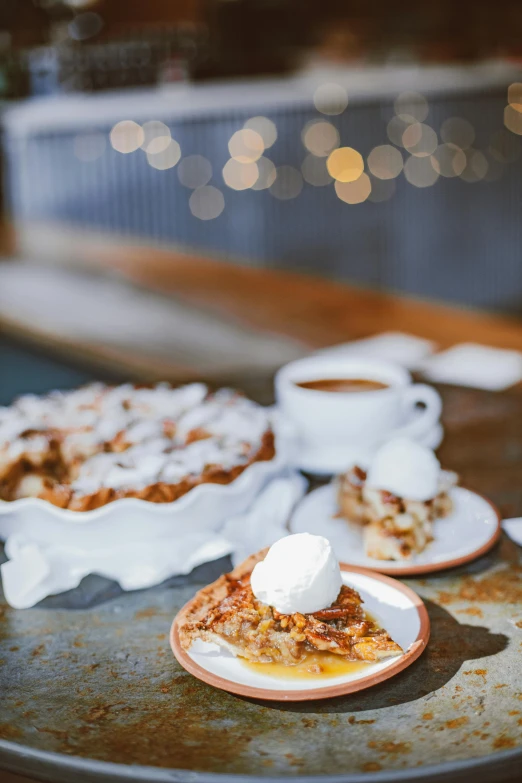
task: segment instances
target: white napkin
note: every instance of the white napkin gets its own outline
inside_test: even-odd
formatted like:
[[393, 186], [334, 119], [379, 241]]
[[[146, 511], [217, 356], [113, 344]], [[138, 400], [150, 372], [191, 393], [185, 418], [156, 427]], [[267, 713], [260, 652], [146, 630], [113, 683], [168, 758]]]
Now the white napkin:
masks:
[[522, 353], [516, 351], [493, 348], [473, 343], [462, 343], [424, 360], [421, 367], [423, 373], [429, 380], [495, 391], [503, 390], [522, 380]]
[[303, 475], [295, 471], [289, 471], [284, 477], [273, 479], [260, 494], [247, 513], [234, 516], [226, 522], [220, 533], [231, 542], [233, 564], [236, 565], [241, 562], [249, 555], [273, 543], [288, 534], [287, 524], [295, 507], [305, 494], [307, 487], [307, 482]]
[[360, 357], [384, 360], [401, 365], [408, 369], [414, 369], [436, 349], [436, 343], [409, 334], [400, 332], [385, 332], [371, 337], [332, 346], [318, 351], [313, 355], [322, 355], [344, 357]]
[[502, 528], [511, 539], [518, 545], [522, 547], [522, 517], [507, 519], [502, 522]]
[[262, 490], [247, 511], [226, 521], [219, 532], [180, 533], [175, 527], [171, 538], [163, 537], [151, 540], [144, 531], [143, 541], [123, 542], [117, 547], [103, 547], [102, 541], [97, 549], [36, 543], [23, 534], [11, 534], [5, 544], [5, 551], [9, 560], [0, 567], [5, 597], [9, 605], [19, 609], [33, 606], [47, 596], [75, 588], [86, 575], [95, 573], [118, 581], [123, 590], [133, 590], [153, 586], [172, 576], [188, 574], [198, 565], [231, 554], [235, 563], [287, 534], [286, 526], [293, 508], [306, 492], [307, 481], [296, 472], [288, 470], [270, 481]]

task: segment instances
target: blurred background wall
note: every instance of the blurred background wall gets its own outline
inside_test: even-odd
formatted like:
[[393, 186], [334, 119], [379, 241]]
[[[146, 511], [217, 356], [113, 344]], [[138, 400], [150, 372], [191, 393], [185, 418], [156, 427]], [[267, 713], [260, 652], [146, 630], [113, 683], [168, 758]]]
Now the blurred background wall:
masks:
[[304, 271], [341, 280], [514, 313], [522, 312], [522, 273], [520, 236], [522, 101], [521, 47], [522, 9], [518, 3], [392, 3], [296, 2], [292, 0], [185, 0], [181, 2], [124, 0], [24, 0], [2, 4], [1, 65], [3, 98], [4, 204], [11, 223], [25, 229], [26, 253], [34, 253], [39, 244], [38, 225], [111, 234], [131, 241], [180, 246], [243, 264]]

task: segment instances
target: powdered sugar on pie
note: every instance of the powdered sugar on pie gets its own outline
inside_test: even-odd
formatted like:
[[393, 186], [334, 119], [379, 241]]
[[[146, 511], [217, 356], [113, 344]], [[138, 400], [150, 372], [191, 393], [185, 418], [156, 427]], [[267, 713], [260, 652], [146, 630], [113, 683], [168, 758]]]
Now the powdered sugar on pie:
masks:
[[227, 484], [254, 461], [272, 459], [275, 452], [269, 414], [267, 410], [227, 388], [212, 394], [204, 384], [195, 383], [177, 389], [163, 383], [151, 388], [138, 388], [128, 384], [115, 387], [93, 384], [71, 392], [55, 392], [43, 397], [28, 395], [20, 398], [10, 407], [0, 409], [0, 498], [9, 501], [24, 497], [41, 497], [56, 505], [77, 510], [90, 510], [122, 497], [137, 497], [155, 502], [168, 502], [176, 499], [198, 484], [207, 482]]

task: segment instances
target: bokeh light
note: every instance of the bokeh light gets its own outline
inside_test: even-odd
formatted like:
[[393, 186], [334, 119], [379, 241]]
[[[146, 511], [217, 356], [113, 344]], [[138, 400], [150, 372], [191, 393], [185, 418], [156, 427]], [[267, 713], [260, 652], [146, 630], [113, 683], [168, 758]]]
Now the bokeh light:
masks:
[[373, 148], [368, 157], [368, 167], [371, 173], [379, 179], [384, 180], [392, 179], [398, 176], [402, 170], [403, 166], [403, 160], [401, 152], [395, 147], [388, 145], [381, 145]]
[[431, 158], [431, 162], [434, 169], [437, 173], [444, 177], [449, 178], [455, 177], [461, 175], [465, 168], [467, 162], [465, 153], [457, 145], [450, 143], [445, 143], [438, 146]]
[[323, 157], [318, 157], [312, 154], [308, 154], [304, 160], [301, 167], [302, 176], [306, 182], [314, 186], [324, 186], [329, 184], [332, 182], [332, 178], [327, 169], [326, 164], [326, 159]]
[[150, 166], [158, 170], [166, 170], [174, 167], [180, 159], [181, 155], [181, 151], [180, 146], [174, 139], [170, 139], [168, 146], [157, 152], [146, 151], [147, 159]]
[[196, 188], [192, 193], [189, 200], [189, 207], [193, 215], [202, 220], [209, 220], [214, 219], [220, 215], [223, 211], [225, 206], [225, 201], [222, 192], [216, 187], [210, 185], [206, 185], [201, 187]]
[[522, 112], [522, 83], [518, 82], [510, 85], [508, 89], [508, 102], [517, 112]]
[[269, 148], [274, 144], [277, 139], [277, 129], [275, 123], [266, 117], [262, 116], [257, 116], [249, 119], [244, 125], [244, 129], [252, 130], [258, 134], [262, 139], [265, 149]]
[[394, 100], [394, 108], [396, 116], [403, 116], [409, 118], [414, 121], [422, 122], [427, 116], [429, 111], [429, 107], [427, 99], [419, 93], [415, 92], [403, 92]]
[[460, 175], [461, 179], [469, 183], [473, 183], [481, 181], [486, 177], [489, 167], [487, 159], [483, 152], [470, 148], [466, 150], [466, 165]]
[[326, 83], [321, 85], [315, 90], [313, 98], [316, 109], [320, 112], [327, 115], [337, 115], [342, 113], [346, 108], [348, 104], [348, 96], [346, 90], [341, 85], [334, 83]]
[[504, 110], [504, 125], [513, 133], [518, 135], [522, 135], [522, 113], [515, 108], [511, 105], [506, 106]]
[[319, 157], [327, 157], [331, 151], [339, 146], [339, 133], [336, 127], [331, 123], [325, 120], [315, 120], [307, 123], [302, 132], [302, 140], [304, 145], [309, 152]]
[[371, 192], [368, 198], [369, 201], [376, 203], [387, 201], [393, 196], [396, 190], [396, 183], [395, 179], [381, 179], [372, 176], [370, 177], [371, 187]]
[[104, 25], [103, 19], [98, 13], [87, 11], [76, 15], [68, 25], [68, 31], [69, 35], [73, 40], [80, 41], [86, 40], [98, 34]]
[[475, 139], [475, 131], [473, 125], [468, 121], [463, 118], [457, 117], [450, 117], [443, 122], [441, 126], [440, 133], [443, 142], [452, 143], [464, 150], [472, 146]]
[[407, 128], [418, 122], [412, 117], [402, 115], [393, 117], [387, 124], [387, 134], [390, 141], [397, 146], [403, 146], [403, 135]]
[[212, 167], [210, 161], [202, 155], [196, 154], [187, 156], [181, 161], [177, 169], [178, 178], [181, 184], [190, 189], [195, 189], [207, 184], [210, 180], [212, 176]]
[[258, 169], [258, 177], [256, 181], [252, 186], [252, 190], [258, 191], [270, 188], [273, 183], [275, 182], [277, 174], [275, 165], [271, 160], [263, 156], [256, 161]]
[[227, 186], [235, 190], [245, 190], [252, 187], [256, 182], [259, 176], [259, 170], [257, 164], [254, 162], [243, 163], [231, 157], [226, 163], [222, 171], [223, 178]]
[[228, 144], [228, 148], [230, 153], [231, 158], [240, 163], [252, 163], [258, 160], [264, 152], [265, 147], [262, 136], [254, 130], [248, 129], [241, 129], [233, 134]]
[[335, 190], [339, 199], [349, 204], [356, 204], [364, 202], [371, 195], [371, 183], [370, 179], [366, 173], [362, 173], [358, 179], [354, 181], [335, 181]]
[[110, 133], [110, 141], [112, 148], [121, 153], [126, 154], [133, 152], [140, 148], [143, 143], [145, 136], [143, 129], [139, 124], [131, 120], [123, 120], [114, 125]]
[[73, 144], [74, 155], [79, 160], [83, 162], [91, 162], [100, 158], [103, 154], [106, 148], [106, 139], [104, 135], [100, 133], [94, 132], [92, 133], [82, 134], [75, 136]]
[[153, 154], [163, 152], [169, 145], [171, 138], [171, 133], [169, 128], [162, 121], [153, 121], [145, 122], [142, 127], [144, 138], [141, 147], [145, 152]]
[[488, 165], [488, 170], [484, 177], [485, 182], [494, 182], [500, 180], [505, 170], [505, 164], [493, 156], [490, 150], [486, 150], [485, 154]]
[[511, 163], [516, 161], [520, 155], [520, 141], [512, 134], [502, 129], [492, 134], [489, 146], [489, 152], [494, 159], [501, 163]]
[[281, 200], [289, 200], [297, 197], [300, 193], [303, 187], [303, 180], [300, 172], [294, 167], [288, 165], [284, 165], [277, 168], [276, 178], [270, 188], [270, 193], [275, 197]]
[[327, 160], [327, 169], [331, 176], [336, 180], [342, 182], [351, 182], [357, 180], [361, 175], [364, 170], [364, 162], [360, 153], [356, 150], [350, 147], [341, 147], [333, 151], [329, 156]]
[[420, 188], [432, 186], [439, 178], [439, 174], [432, 165], [430, 157], [420, 157], [410, 156], [406, 161], [404, 165], [404, 176], [409, 183]]
[[402, 137], [402, 143], [405, 148], [412, 155], [419, 157], [426, 157], [432, 154], [437, 148], [438, 141], [436, 132], [428, 125], [417, 122], [408, 126], [405, 130]]

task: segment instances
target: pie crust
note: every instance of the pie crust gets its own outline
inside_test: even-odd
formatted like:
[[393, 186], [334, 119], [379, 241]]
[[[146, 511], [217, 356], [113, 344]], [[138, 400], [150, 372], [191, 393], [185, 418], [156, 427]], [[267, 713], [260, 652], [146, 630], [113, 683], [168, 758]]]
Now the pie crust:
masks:
[[208, 586], [200, 590], [178, 615], [177, 626], [182, 649], [188, 650], [196, 639], [216, 644], [238, 656], [254, 662], [265, 663], [275, 662], [291, 665], [302, 662], [309, 653], [322, 651], [339, 655], [348, 660], [374, 662], [382, 659], [401, 655], [403, 651], [377, 623], [365, 613], [360, 595], [353, 589], [343, 584], [337, 599], [331, 606], [312, 614], [297, 613], [285, 615], [255, 599], [250, 584], [250, 576], [256, 563], [263, 560], [268, 550], [266, 549], [250, 557], [228, 574], [224, 575]]

